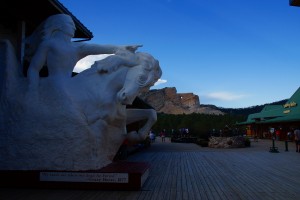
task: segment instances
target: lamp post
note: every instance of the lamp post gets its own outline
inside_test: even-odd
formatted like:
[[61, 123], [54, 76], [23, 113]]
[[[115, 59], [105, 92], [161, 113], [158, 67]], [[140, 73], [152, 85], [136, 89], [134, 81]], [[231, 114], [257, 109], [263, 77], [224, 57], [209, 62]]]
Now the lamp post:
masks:
[[279, 153], [278, 148], [279, 147], [275, 147], [275, 129], [274, 128], [270, 128], [270, 132], [272, 137], [272, 148], [271, 146], [269, 152], [274, 153]]

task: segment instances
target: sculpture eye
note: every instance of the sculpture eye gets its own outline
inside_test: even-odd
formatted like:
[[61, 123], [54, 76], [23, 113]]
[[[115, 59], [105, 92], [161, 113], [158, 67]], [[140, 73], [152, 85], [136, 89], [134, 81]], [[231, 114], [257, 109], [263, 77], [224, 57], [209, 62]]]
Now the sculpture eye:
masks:
[[102, 69], [98, 71], [101, 75], [102, 74], [108, 73], [108, 70], [106, 70]]

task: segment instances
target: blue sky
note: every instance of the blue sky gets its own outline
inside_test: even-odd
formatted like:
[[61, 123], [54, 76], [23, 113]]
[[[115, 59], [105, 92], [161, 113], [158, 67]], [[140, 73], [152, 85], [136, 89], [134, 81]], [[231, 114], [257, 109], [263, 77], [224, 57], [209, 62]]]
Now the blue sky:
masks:
[[75, 0], [60, 0], [87, 28], [93, 32], [94, 37], [91, 43], [124, 45], [129, 44], [140, 44], [144, 46], [137, 51], [148, 52], [159, 60], [163, 73], [161, 78], [164, 83], [156, 85], [150, 89], [158, 89], [166, 87], [176, 87], [178, 93], [185, 93], [192, 92], [200, 96], [200, 104], [210, 104], [227, 108], [240, 108], [269, 103], [291, 97], [300, 85], [300, 7], [289, 6], [289, 0], [125, 0]]

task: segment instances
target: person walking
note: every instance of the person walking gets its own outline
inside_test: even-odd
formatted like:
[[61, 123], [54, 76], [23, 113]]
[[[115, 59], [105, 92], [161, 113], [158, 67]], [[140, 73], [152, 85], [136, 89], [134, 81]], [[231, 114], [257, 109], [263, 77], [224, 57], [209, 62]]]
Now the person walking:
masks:
[[166, 131], [167, 130], [163, 129], [160, 136], [161, 136], [162, 143], [163, 142], [165, 142], [166, 132]]
[[153, 131], [151, 129], [149, 136], [152, 144], [153, 142], [154, 144], [155, 139], [155, 135]]
[[296, 148], [296, 152], [299, 152], [300, 154], [300, 129], [297, 127], [294, 131], [295, 140]]

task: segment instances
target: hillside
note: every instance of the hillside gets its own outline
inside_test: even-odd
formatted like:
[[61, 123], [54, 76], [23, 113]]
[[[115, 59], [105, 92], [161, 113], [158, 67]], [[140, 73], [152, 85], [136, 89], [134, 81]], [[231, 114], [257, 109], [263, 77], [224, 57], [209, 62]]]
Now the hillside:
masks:
[[270, 105], [282, 105], [289, 99], [286, 99], [278, 101], [271, 103], [269, 103], [261, 105], [257, 105], [249, 107], [243, 108], [227, 108], [217, 107], [217, 109], [225, 113], [229, 114], [244, 115], [248, 116], [250, 114], [259, 112], [265, 107], [263, 106]]

